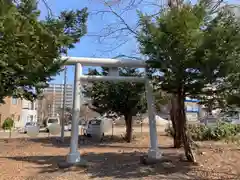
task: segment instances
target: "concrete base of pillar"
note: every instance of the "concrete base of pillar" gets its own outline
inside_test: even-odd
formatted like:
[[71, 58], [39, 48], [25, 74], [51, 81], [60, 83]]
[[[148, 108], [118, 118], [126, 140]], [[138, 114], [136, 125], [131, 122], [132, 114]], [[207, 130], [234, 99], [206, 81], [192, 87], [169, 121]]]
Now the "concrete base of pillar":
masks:
[[151, 149], [151, 147], [148, 151], [148, 156], [149, 158], [158, 160], [162, 158], [162, 154], [158, 148], [156, 149]]
[[148, 154], [146, 155], [140, 156], [140, 163], [146, 165], [152, 165], [157, 163], [161, 161], [162, 159], [162, 155], [158, 149], [157, 150], [149, 149]]
[[63, 161], [58, 163], [58, 167], [61, 169], [65, 169], [73, 167], [87, 167], [87, 161], [83, 159], [80, 157], [80, 153], [78, 151], [75, 153], [69, 153], [67, 156], [66, 161]]
[[67, 156], [67, 163], [73, 164], [77, 163], [81, 161], [80, 153], [78, 151], [74, 153], [69, 153]]

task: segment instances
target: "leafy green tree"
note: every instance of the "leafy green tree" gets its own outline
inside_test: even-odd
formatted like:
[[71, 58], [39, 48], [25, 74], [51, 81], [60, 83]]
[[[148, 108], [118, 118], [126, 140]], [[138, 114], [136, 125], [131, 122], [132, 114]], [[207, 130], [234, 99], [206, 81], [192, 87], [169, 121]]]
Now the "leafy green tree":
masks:
[[[110, 112], [113, 112], [120, 116], [124, 115], [126, 126], [126, 134], [125, 139], [127, 142], [131, 142], [132, 136], [132, 117], [136, 115], [137, 113], [141, 113], [146, 111], [146, 102], [144, 94], [145, 90], [145, 87], [143, 83], [123, 82], [94, 82], [90, 87], [86, 88], [86, 96], [90, 97], [92, 101], [93, 110], [94, 110], [102, 114]], [[137, 69], [127, 68], [119, 68], [119, 76], [141, 76], [142, 74]], [[95, 70], [89, 72], [90, 75], [108, 75], [108, 69], [104, 67], [101, 73]]]
[[230, 74], [228, 80], [226, 84], [228, 84], [225, 86], [229, 89], [224, 93], [223, 99], [224, 97], [225, 103], [225, 105], [228, 107], [225, 109], [238, 108], [240, 107], [240, 79], [239, 64], [236, 64], [239, 62], [236, 62], [235, 66], [238, 67], [235, 69], [237, 69], [234, 73]]
[[2, 128], [5, 130], [9, 130], [13, 128], [14, 124], [14, 120], [11, 118], [6, 118], [3, 123]]
[[240, 107], [240, 94], [239, 93], [237, 94], [229, 95], [227, 98], [227, 102], [229, 106], [234, 106], [232, 107], [236, 106], [234, 107]]
[[13, 119], [8, 117], [8, 118], [5, 119], [3, 123], [2, 128], [5, 130], [9, 130], [9, 138], [11, 138], [12, 130], [12, 129], [14, 126], [14, 120]]
[[75, 11], [64, 11], [57, 17], [48, 17], [44, 20], [39, 20], [40, 12], [37, 7], [37, 2], [34, 0], [22, 0], [17, 3], [10, 0], [1, 0], [0, 3], [0, 79], [0, 100], [2, 103], [6, 96], [14, 96], [31, 100], [35, 99], [40, 94], [43, 87], [47, 86], [47, 82], [51, 80], [53, 76], [60, 72], [61, 68], [65, 61], [61, 60], [61, 55], [66, 54], [68, 49], [73, 48], [75, 43], [79, 42], [80, 38], [86, 33], [86, 23], [88, 14], [86, 8]]
[[172, 95], [165, 93], [165, 92], [158, 89], [159, 90], [154, 90], [153, 96], [154, 96], [155, 103], [155, 107], [156, 111], [161, 112], [162, 108], [161, 110], [162, 106], [169, 106], [170, 108], [171, 96]]
[[200, 100], [199, 104], [204, 105], [204, 106], [206, 109], [208, 115], [212, 115], [212, 111], [219, 108], [224, 109], [228, 106], [227, 103], [227, 99], [226, 92], [227, 92], [224, 88], [218, 87], [220, 88], [213, 88], [206, 90], [207, 89], [203, 90], [205, 92], [201, 94], [203, 95], [198, 95], [198, 99]]
[[[239, 19], [235, 18], [231, 12], [225, 6], [221, 8], [217, 8], [208, 0], [200, 0], [195, 6], [188, 3], [184, 3], [180, 7], [174, 7], [162, 12], [156, 19], [152, 20], [147, 16], [140, 15], [141, 21], [141, 30], [139, 33], [138, 40], [140, 44], [141, 52], [149, 58], [148, 62], [149, 66], [159, 72], [164, 74], [159, 86], [168, 93], [176, 96], [176, 102], [177, 106], [176, 115], [176, 137], [180, 138], [183, 142], [186, 157], [190, 161], [195, 161], [191, 148], [189, 139], [187, 135], [186, 122], [186, 116], [184, 102], [186, 97], [198, 96], [204, 94], [204, 88], [218, 84], [222, 84], [227, 78], [229, 74], [233, 73], [233, 62], [239, 61], [240, 50], [239, 41], [240, 34], [239, 27], [240, 26]], [[180, 148], [181, 140], [178, 145]], [[216, 6], [220, 7], [220, 3]]]

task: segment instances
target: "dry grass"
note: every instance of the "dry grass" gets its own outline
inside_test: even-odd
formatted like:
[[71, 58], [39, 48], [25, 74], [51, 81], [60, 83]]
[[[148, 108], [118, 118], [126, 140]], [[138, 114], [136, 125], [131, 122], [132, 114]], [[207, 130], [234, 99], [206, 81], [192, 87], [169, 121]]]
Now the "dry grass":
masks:
[[182, 150], [177, 150], [170, 147], [172, 142], [168, 137], [160, 136], [159, 143], [165, 156], [171, 161], [167, 162], [160, 162], [154, 165], [146, 166], [139, 164], [139, 156], [147, 151], [149, 142], [147, 136], [138, 137], [132, 144], [127, 144], [117, 138], [112, 139], [105, 139], [103, 143], [99, 143], [87, 141], [79, 145], [82, 157], [87, 160], [89, 165], [86, 169], [78, 167], [63, 170], [59, 170], [56, 163], [64, 159], [69, 150], [69, 139], [66, 139], [65, 144], [59, 144], [54, 138], [28, 139], [13, 139], [8, 142], [0, 139], [0, 145], [1, 149], [0, 156], [0, 180], [45, 180], [52, 179], [56, 180], [95, 179], [102, 179], [106, 180], [119, 179], [144, 179], [149, 180], [153, 179], [170, 180], [232, 180], [240, 180], [240, 150], [237, 146], [233, 145], [211, 142], [213, 143], [202, 143], [201, 148], [196, 151], [196, 154], [199, 165], [194, 165], [181, 160], [183, 156]]

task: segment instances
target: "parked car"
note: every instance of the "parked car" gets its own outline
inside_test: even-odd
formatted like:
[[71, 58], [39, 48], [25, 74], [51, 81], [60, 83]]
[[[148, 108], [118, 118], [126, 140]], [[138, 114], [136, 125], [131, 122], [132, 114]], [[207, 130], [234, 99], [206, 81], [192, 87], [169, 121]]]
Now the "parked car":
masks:
[[27, 122], [24, 127], [24, 133], [27, 133], [28, 128], [34, 126], [40, 126], [35, 122]]
[[200, 120], [199, 118], [200, 122], [200, 123], [210, 126], [215, 126], [217, 124], [218, 120], [218, 118], [213, 116], [214, 115], [209, 115], [204, 117], [203, 116]]
[[240, 126], [240, 120], [236, 119], [238, 120], [234, 120], [230, 123], [233, 124], [239, 124]]
[[88, 121], [83, 127], [82, 125], [83, 131], [83, 133], [85, 136], [92, 137], [92, 135], [101, 130], [102, 132], [102, 136], [104, 136], [104, 132], [105, 132], [111, 127], [112, 121], [111, 121], [107, 118], [102, 117], [98, 117]]
[[46, 124], [45, 122], [47, 132], [49, 132], [49, 131], [48, 127], [52, 124], [54, 123], [59, 124], [60, 124], [60, 120], [59, 117], [48, 117], [46, 120]]
[[67, 126], [67, 130], [70, 131], [71, 131], [72, 126], [72, 122], [68, 122]]
[[[80, 129], [81, 127], [82, 129], [82, 127], [85, 123], [84, 124], [85, 121], [81, 119], [80, 119], [78, 124]], [[67, 125], [68, 132], [69, 131], [71, 131], [72, 126], [72, 122], [69, 122]]]
[[64, 126], [64, 131], [69, 131], [69, 123], [65, 123]]
[[230, 110], [230, 111], [225, 112], [221, 114], [221, 120], [225, 122], [227, 122], [233, 124], [240, 124], [240, 115], [239, 111], [234, 110]]

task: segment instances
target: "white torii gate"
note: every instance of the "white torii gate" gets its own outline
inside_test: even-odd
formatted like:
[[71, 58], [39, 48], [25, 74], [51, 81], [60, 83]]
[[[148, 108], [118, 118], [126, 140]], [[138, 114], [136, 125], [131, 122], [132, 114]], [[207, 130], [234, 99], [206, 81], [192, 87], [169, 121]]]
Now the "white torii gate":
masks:
[[[100, 58], [93, 58], [71, 57], [63, 57], [63, 61], [67, 59], [66, 65], [74, 65], [75, 67], [74, 83], [73, 102], [73, 110], [70, 148], [70, 152], [67, 156], [67, 162], [73, 164], [81, 162], [80, 152], [78, 150], [78, 138], [79, 132], [78, 123], [78, 119], [80, 111], [81, 89], [81, 80], [88, 81], [119, 81], [136, 82], [140, 82], [145, 83], [147, 102], [149, 122], [150, 138], [150, 145], [148, 153], [148, 156], [155, 159], [158, 159], [162, 156], [158, 148], [158, 144], [156, 124], [154, 105], [153, 98], [152, 88], [147, 77], [128, 77], [118, 76], [113, 72], [117, 70], [118, 67], [146, 68], [146, 64], [145, 61], [141, 60], [118, 59]], [[111, 71], [110, 76], [92, 76], [82, 75], [82, 66], [92, 66], [109, 67]]]

